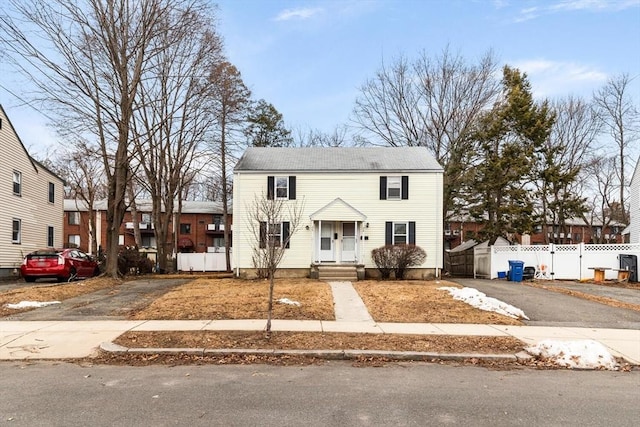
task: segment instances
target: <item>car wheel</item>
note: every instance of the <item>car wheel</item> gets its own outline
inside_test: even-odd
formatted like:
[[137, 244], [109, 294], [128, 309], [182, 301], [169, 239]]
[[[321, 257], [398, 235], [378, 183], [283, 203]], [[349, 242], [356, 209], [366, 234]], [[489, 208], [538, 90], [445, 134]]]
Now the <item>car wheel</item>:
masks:
[[96, 277], [100, 275], [101, 273], [99, 267], [96, 267], [94, 270], [93, 277]]
[[30, 283], [35, 282], [36, 278], [34, 277], [28, 276], [24, 276], [24, 278], [25, 282], [29, 282]]

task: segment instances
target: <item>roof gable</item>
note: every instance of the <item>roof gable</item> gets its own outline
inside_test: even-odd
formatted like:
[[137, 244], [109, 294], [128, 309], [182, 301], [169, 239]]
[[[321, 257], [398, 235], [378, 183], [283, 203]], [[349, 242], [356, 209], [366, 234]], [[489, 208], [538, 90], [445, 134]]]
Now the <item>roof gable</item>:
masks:
[[406, 171], [433, 172], [442, 173], [443, 169], [429, 153], [427, 148], [423, 147], [309, 147], [299, 148], [249, 147], [235, 166], [235, 172], [287, 172], [300, 171], [315, 172], [328, 171], [341, 172]]
[[340, 198], [337, 198], [332, 201], [320, 209], [310, 215], [310, 219], [314, 221], [317, 220], [323, 220], [327, 221], [331, 220], [354, 221], [364, 221], [368, 217]]

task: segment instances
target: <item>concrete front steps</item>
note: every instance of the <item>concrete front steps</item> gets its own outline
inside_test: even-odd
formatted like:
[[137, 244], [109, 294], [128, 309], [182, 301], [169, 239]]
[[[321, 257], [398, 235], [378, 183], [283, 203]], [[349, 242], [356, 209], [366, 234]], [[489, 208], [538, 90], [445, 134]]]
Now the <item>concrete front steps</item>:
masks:
[[[326, 281], [357, 281], [359, 277], [358, 265], [353, 264], [321, 264], [312, 266], [312, 278], [314, 275], [314, 270], [319, 280]], [[364, 274], [364, 270], [362, 267], [362, 275]]]

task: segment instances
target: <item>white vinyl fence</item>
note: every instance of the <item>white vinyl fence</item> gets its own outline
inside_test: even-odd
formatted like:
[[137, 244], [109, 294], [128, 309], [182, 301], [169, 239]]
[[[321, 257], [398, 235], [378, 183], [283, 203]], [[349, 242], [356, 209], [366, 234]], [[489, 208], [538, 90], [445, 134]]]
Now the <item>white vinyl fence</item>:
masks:
[[[224, 249], [220, 252], [210, 253], [177, 253], [177, 270], [186, 272], [193, 271], [195, 272], [226, 271], [226, 259]], [[232, 259], [232, 252], [231, 255], [231, 260]]]
[[605, 279], [617, 279], [616, 269], [620, 268], [619, 254], [625, 254], [636, 255], [640, 260], [640, 244], [587, 244], [581, 243], [574, 245], [557, 245], [553, 244], [545, 245], [525, 246], [521, 245], [505, 246], [478, 247], [474, 249], [474, 277], [483, 278], [498, 278], [498, 272], [508, 272], [510, 260], [516, 260], [523, 261], [525, 267], [530, 266], [535, 268], [537, 272], [542, 278], [552, 279], [579, 280], [585, 278], [590, 278], [594, 276], [592, 268], [597, 267], [608, 268], [605, 272]]

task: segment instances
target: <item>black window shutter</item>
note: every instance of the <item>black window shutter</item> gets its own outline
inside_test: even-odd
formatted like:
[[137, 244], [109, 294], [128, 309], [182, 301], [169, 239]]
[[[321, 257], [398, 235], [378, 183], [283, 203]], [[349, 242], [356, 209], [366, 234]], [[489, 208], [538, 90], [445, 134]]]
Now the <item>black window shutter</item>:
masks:
[[267, 199], [269, 200], [273, 200], [274, 198], [274, 176], [268, 176], [267, 179]]
[[401, 199], [406, 200], [409, 198], [409, 177], [407, 176], [402, 176], [401, 179]]
[[295, 200], [296, 198], [296, 176], [289, 176], [289, 200]]
[[409, 222], [409, 242], [407, 243], [415, 245], [416, 239], [416, 223], [412, 221], [413, 222]]
[[385, 245], [391, 245], [393, 242], [393, 223], [391, 222], [386, 222], [385, 225]]
[[290, 223], [288, 222], [282, 222], [282, 238], [284, 243], [285, 241], [285, 248], [290, 248], [289, 236], [290, 230]]
[[259, 239], [260, 237], [259, 247], [262, 248], [266, 248], [267, 230], [266, 222], [260, 222], [260, 230], [259, 232], [260, 234]]
[[387, 198], [387, 177], [385, 176], [381, 176], [380, 179], [380, 200], [386, 200]]

